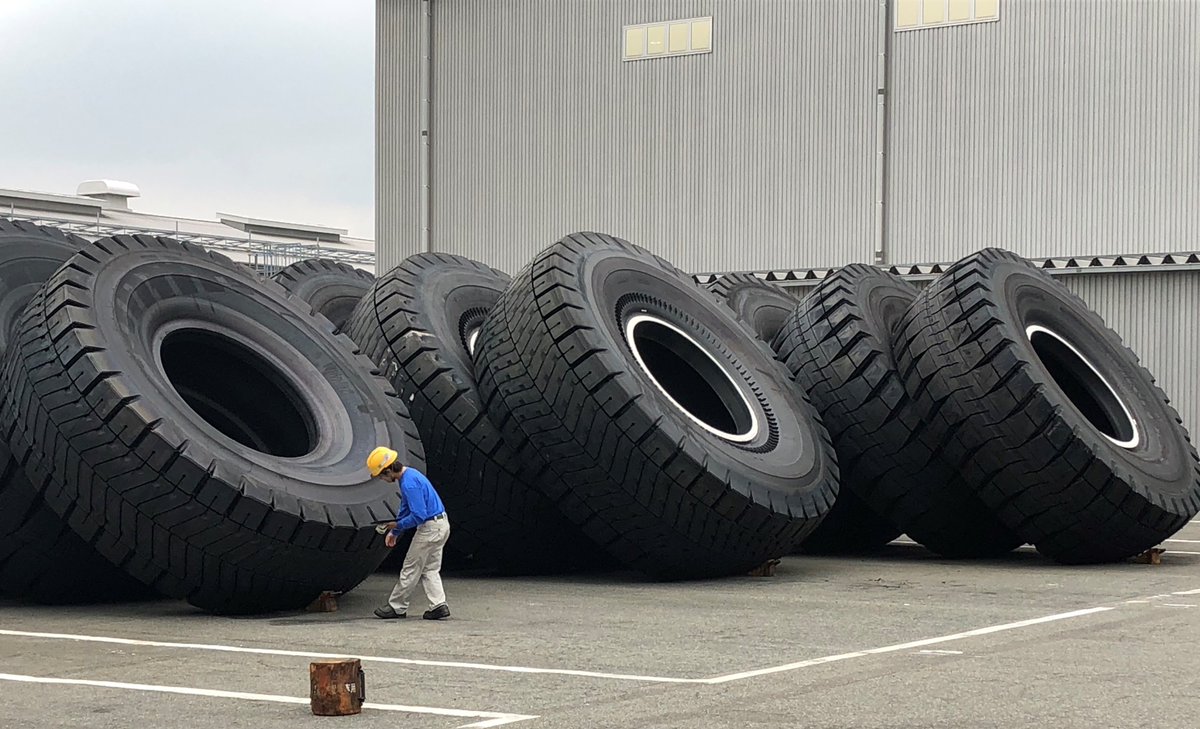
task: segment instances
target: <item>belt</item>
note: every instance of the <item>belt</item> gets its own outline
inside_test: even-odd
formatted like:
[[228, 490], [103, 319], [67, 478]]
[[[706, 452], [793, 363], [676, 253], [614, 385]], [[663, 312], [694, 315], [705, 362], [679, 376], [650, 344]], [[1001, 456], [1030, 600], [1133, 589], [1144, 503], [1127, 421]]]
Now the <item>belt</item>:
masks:
[[439, 520], [446, 519], [446, 514], [447, 513], [443, 512], [433, 517], [426, 521], [434, 521]]

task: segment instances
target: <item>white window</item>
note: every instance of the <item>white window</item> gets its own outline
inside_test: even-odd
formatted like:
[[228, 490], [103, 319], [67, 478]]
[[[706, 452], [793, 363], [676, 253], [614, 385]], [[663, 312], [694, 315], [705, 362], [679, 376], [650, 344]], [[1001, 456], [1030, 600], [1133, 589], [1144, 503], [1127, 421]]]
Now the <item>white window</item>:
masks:
[[667, 57], [708, 53], [712, 53], [712, 17], [694, 18], [624, 26], [622, 61], [633, 61]]
[[895, 0], [894, 29], [898, 31], [917, 30], [966, 24], [999, 21], [999, 0]]

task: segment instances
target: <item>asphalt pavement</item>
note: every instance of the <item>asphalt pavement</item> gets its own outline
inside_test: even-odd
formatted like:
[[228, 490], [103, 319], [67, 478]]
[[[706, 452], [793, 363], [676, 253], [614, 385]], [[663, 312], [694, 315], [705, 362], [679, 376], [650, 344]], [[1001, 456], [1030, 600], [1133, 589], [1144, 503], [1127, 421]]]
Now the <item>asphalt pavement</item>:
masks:
[[[1161, 563], [1071, 567], [1054, 564], [1027, 547], [995, 561], [949, 561], [901, 540], [872, 557], [788, 557], [773, 576], [662, 584], [627, 573], [520, 579], [445, 575], [452, 619], [382, 621], [371, 615], [390, 590], [395, 575], [379, 573], [340, 600], [338, 611], [236, 618], [208, 616], [179, 601], [52, 608], [0, 601], [0, 727], [97, 727], [170, 726], [222, 729], [233, 727], [571, 727], [1072, 727], [1193, 727], [1200, 723], [1200, 664], [1194, 645], [1200, 634], [1200, 520], [1167, 541]], [[358, 717], [313, 717], [308, 706], [308, 663], [331, 655], [363, 658], [368, 706]], [[425, 609], [418, 599], [409, 614]]]

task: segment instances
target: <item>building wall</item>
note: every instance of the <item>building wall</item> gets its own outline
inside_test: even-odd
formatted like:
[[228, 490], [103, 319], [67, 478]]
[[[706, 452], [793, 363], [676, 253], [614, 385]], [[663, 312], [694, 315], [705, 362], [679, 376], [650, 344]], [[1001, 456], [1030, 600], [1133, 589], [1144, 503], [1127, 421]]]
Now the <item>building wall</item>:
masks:
[[376, 213], [376, 232], [377, 270], [382, 273], [394, 267], [406, 257], [421, 250], [421, 137], [420, 96], [421, 8], [417, 0], [378, 0], [376, 11]]
[[890, 51], [888, 166], [885, 237], [889, 263], [947, 262], [991, 244], [1032, 256], [1193, 250], [1200, 225], [1200, 72], [1200, 3], [1184, 0], [1000, 0], [998, 22], [893, 33]]
[[[876, 226], [876, 109], [881, 3], [877, 0], [796, 3], [789, 0], [605, 0], [476, 2], [469, 0], [433, 1], [432, 247], [477, 258], [511, 272], [525, 264], [534, 253], [568, 232], [591, 229], [616, 234], [657, 252], [688, 271], [771, 268], [801, 260], [816, 266], [872, 259]], [[413, 186], [410, 146], [396, 139], [413, 137], [413, 120], [401, 95], [412, 95], [414, 0], [379, 0], [380, 135], [379, 244], [382, 258], [395, 261], [394, 251], [412, 251], [409, 200]], [[714, 17], [712, 54], [622, 62], [623, 25], [709, 15]]]

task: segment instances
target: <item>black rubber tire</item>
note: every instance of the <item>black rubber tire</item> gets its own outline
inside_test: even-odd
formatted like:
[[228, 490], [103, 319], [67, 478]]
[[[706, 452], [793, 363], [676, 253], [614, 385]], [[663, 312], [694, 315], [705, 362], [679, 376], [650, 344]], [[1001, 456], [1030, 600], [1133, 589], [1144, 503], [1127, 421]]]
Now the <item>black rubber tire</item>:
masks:
[[[957, 262], [921, 294], [904, 318], [897, 350], [907, 389], [929, 414], [931, 434], [945, 445], [945, 453], [959, 464], [967, 482], [1010, 528], [1051, 558], [1066, 563], [1110, 562], [1132, 557], [1168, 538], [1200, 511], [1200, 462], [1176, 411], [1137, 358], [1081, 299], [1022, 257], [990, 247]], [[1116, 440], [1134, 441], [1130, 448], [1117, 445]], [[1086, 360], [1078, 359], [1063, 340]], [[1133, 420], [1124, 420], [1123, 407]]]
[[[821, 551], [867, 549], [888, 543], [902, 531], [931, 550], [948, 557], [992, 556], [1010, 551], [1021, 543], [976, 497], [925, 438], [925, 418], [909, 401], [893, 357], [894, 328], [919, 292], [897, 276], [865, 264], [851, 264], [829, 275], [798, 307], [774, 344], [778, 354], [820, 411], [831, 434], [841, 467], [842, 489], [829, 518], [805, 544], [805, 550]], [[847, 492], [859, 498], [845, 499]]]
[[[79, 603], [139, 599], [155, 594], [99, 556], [41, 501], [20, 464], [13, 458], [6, 441], [13, 424], [0, 421], [0, 593], [43, 603]], [[0, 357], [5, 352], [22, 313], [41, 285], [77, 251], [86, 246], [88, 241], [56, 228], [39, 226], [28, 222], [0, 220]]]
[[334, 260], [319, 258], [303, 260], [288, 266], [275, 273], [272, 278], [292, 294], [310, 305], [313, 310], [329, 319], [334, 324], [337, 331], [343, 331], [351, 314], [361, 299], [374, 283], [375, 278], [365, 271]]
[[[522, 452], [540, 451], [552, 465], [541, 487], [584, 532], [622, 563], [662, 580], [742, 573], [793, 550], [832, 506], [837, 490], [837, 465], [827, 433], [806, 397], [792, 386], [768, 347], [711, 294], [669, 263], [628, 242], [597, 233], [575, 233], [544, 249], [512, 282], [487, 318], [474, 361], [481, 392], [502, 433]], [[745, 411], [726, 410], [731, 436], [758, 434], [739, 444], [706, 431], [675, 405], [637, 363], [624, 331], [645, 316], [657, 317], [693, 339], [672, 376], [686, 377], [693, 363], [711, 370], [691, 383], [720, 389], [692, 405], [699, 409], [745, 397]], [[647, 359], [664, 354], [649, 339], [637, 337]], [[649, 332], [670, 330], [647, 321]], [[704, 413], [714, 422], [721, 413]]]
[[557, 511], [553, 503], [533, 485], [548, 466], [539, 458], [523, 458], [506, 446], [498, 430], [488, 417], [476, 384], [468, 344], [476, 341], [486, 313], [490, 311], [510, 281], [509, 275], [473, 260], [448, 254], [424, 253], [411, 256], [378, 280], [351, 317], [346, 332], [374, 360], [405, 401], [426, 447], [427, 472], [454, 519], [448, 547], [467, 558], [457, 566], [497, 568], [507, 572], [546, 572], [593, 566], [600, 562], [602, 553]]
[[244, 613], [303, 607], [323, 590], [348, 591], [370, 574], [388, 553], [372, 522], [390, 519], [399, 502], [395, 486], [369, 477], [364, 460], [376, 443], [388, 442], [412, 465], [424, 467], [420, 442], [402, 402], [347, 337], [334, 335], [332, 324], [270, 281], [261, 281], [222, 256], [164, 238], [119, 236], [91, 243], [54, 274], [23, 313], [18, 346], [9, 350], [0, 373], [0, 390], [9, 394], [0, 417], [15, 424], [9, 444], [47, 505], [101, 554], [143, 584], [212, 612]]
[[729, 307], [735, 311], [740, 319], [750, 325], [760, 339], [768, 343], [773, 341], [788, 318], [799, 303], [798, 299], [778, 287], [751, 274], [735, 273], [722, 276], [708, 287], [722, 298]]
[[74, 254], [88, 244], [86, 240], [56, 228], [20, 221], [0, 220], [0, 355], [8, 349], [12, 332], [26, 306], [46, 280]]

